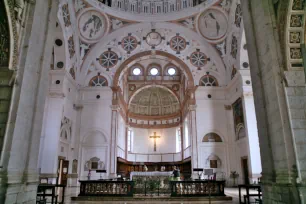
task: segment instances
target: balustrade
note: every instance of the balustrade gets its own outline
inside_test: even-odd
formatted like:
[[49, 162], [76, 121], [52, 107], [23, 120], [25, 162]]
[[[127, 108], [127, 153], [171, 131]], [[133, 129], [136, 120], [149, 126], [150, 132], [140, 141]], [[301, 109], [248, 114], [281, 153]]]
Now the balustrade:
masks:
[[197, 180], [195, 181], [172, 181], [170, 182], [171, 194], [172, 197], [183, 196], [225, 196], [224, 191], [225, 181], [219, 181], [201, 180]]
[[84, 181], [78, 181], [81, 183], [80, 188], [80, 192], [79, 196], [133, 196], [133, 190], [134, 182], [132, 181], [115, 181], [95, 180], [88, 180]]

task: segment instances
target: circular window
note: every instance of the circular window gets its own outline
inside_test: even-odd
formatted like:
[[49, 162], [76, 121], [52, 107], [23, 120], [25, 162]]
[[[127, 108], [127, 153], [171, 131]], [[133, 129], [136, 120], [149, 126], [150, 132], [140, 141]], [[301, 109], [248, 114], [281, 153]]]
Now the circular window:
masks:
[[57, 39], [56, 38], [55, 43], [57, 46], [62, 46], [63, 43], [61, 39]]
[[243, 65], [244, 68], [248, 68], [249, 66], [250, 65], [246, 62], [244, 62]]
[[156, 75], [158, 74], [158, 69], [157, 68], [153, 68], [150, 70], [150, 74], [155, 76]]
[[126, 36], [128, 37], [124, 37], [122, 40], [121, 45], [123, 49], [129, 52], [133, 51], [137, 46], [138, 43], [136, 38], [132, 36]]
[[62, 62], [58, 62], [57, 64], [57, 68], [61, 68], [60, 69], [64, 67], [64, 63]]
[[141, 73], [141, 72], [140, 68], [134, 68], [133, 70], [133, 74], [136, 75], [140, 75]]
[[170, 75], [174, 75], [176, 72], [177, 71], [173, 68], [169, 68], [168, 71], [169, 76]]

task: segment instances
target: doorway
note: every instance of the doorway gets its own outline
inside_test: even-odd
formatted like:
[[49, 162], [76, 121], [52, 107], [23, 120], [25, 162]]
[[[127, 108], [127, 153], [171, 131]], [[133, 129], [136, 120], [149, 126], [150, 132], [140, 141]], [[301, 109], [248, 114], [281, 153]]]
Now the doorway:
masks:
[[62, 157], [59, 157], [58, 162], [58, 179], [57, 183], [60, 184], [67, 185], [68, 175], [69, 161]]
[[245, 185], [248, 185], [249, 183], [249, 179], [248, 175], [249, 177], [248, 162], [248, 157], [242, 157], [241, 159], [242, 173], [243, 181]]

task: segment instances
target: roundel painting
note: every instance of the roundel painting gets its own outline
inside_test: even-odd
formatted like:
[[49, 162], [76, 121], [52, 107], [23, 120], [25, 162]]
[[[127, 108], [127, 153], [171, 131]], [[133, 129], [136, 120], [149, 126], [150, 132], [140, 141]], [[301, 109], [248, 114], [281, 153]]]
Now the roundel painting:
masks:
[[107, 22], [106, 18], [100, 13], [98, 11], [92, 10], [91, 10], [84, 12], [79, 18], [79, 28], [81, 36], [82, 37], [87, 41], [96, 41], [103, 36], [107, 27], [107, 25], [106, 27]]
[[221, 38], [226, 34], [228, 26], [227, 19], [225, 15], [225, 14], [218, 10], [214, 9], [210, 9], [200, 15], [198, 21], [198, 29], [202, 35], [204, 37], [210, 40], [217, 40]]

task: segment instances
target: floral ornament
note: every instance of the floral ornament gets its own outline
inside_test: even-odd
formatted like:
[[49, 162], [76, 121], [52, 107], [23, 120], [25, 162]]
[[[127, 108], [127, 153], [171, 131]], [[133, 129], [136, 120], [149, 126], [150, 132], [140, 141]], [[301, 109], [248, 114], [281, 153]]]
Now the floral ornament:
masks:
[[235, 25], [238, 27], [240, 27], [242, 18], [242, 13], [241, 4], [238, 4], [236, 8], [235, 15]]
[[231, 44], [231, 53], [232, 57], [236, 59], [238, 50], [238, 41], [236, 36], [233, 36]]
[[179, 52], [185, 49], [186, 47], [186, 40], [182, 37], [177, 35], [177, 36], [172, 37], [170, 41], [170, 48], [175, 51], [178, 52]]
[[132, 36], [129, 35], [129, 36], [124, 37], [121, 42], [121, 45], [124, 50], [128, 52], [130, 52], [134, 50], [135, 49], [136, 49], [138, 43], [136, 38]]
[[68, 43], [68, 47], [70, 58], [72, 58], [74, 56], [75, 52], [75, 47], [73, 37], [72, 35], [70, 38], [69, 36]]
[[190, 60], [191, 64], [197, 67], [202, 67], [206, 65], [208, 60], [210, 59], [208, 58], [207, 57], [203, 52], [197, 51], [195, 52], [193, 52], [190, 57]]
[[107, 51], [106, 51], [100, 55], [99, 60], [100, 65], [105, 68], [111, 68], [115, 66], [117, 64], [118, 60], [118, 55], [114, 52], [110, 50], [109, 50]]
[[64, 4], [62, 7], [62, 13], [65, 26], [68, 27], [71, 25], [70, 16], [69, 11], [68, 4]]

